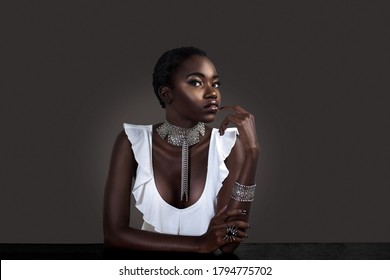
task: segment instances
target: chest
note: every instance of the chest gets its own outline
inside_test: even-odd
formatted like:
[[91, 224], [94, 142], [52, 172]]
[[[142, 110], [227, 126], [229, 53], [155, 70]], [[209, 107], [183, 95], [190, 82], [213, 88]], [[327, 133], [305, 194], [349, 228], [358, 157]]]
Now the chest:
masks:
[[177, 146], [168, 145], [158, 139], [154, 139], [154, 145], [152, 145], [152, 158], [154, 178], [158, 192], [164, 201], [177, 208], [185, 208], [190, 206], [197, 202], [202, 194], [206, 183], [208, 162], [209, 141], [204, 141], [189, 148], [188, 174], [189, 190], [189, 201], [180, 200], [181, 186], [182, 158], [182, 148]]

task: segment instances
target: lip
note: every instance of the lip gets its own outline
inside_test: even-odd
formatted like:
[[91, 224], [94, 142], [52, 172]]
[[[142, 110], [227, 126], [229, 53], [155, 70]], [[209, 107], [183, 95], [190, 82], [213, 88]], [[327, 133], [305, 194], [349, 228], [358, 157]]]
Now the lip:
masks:
[[219, 105], [217, 101], [211, 101], [207, 103], [204, 107], [207, 111], [211, 112], [215, 112], [219, 111]]

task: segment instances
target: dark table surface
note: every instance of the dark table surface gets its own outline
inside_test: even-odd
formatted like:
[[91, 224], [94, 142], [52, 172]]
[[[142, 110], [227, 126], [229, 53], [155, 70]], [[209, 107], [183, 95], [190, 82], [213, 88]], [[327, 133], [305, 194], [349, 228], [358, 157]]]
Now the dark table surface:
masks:
[[345, 259], [354, 260], [390, 260], [390, 243], [258, 243], [254, 244], [246, 243], [241, 244], [234, 254], [207, 254], [185, 253], [161, 252], [148, 252], [124, 250], [115, 250], [105, 248], [103, 244], [0, 244], [0, 259], [4, 260], [33, 259], [50, 260], [54, 259], [61, 260], [75, 259], [77, 260], [90, 259], [94, 260], [107, 259], [207, 259], [228, 259], [283, 260], [309, 260], [313, 259], [322, 260], [341, 260]]

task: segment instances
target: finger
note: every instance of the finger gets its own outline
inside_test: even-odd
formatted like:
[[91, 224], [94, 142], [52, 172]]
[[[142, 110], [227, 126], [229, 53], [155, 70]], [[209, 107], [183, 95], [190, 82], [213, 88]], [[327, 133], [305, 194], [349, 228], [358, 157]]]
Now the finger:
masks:
[[231, 227], [234, 229], [229, 231], [228, 232], [227, 228], [225, 232], [222, 232], [223, 236], [222, 235], [222, 240], [226, 242], [241, 242], [247, 238], [248, 236], [245, 232], [236, 227]]
[[220, 221], [220, 224], [225, 223], [229, 218], [237, 216], [244, 216], [248, 213], [246, 209], [231, 209], [227, 210], [227, 205], [226, 205], [214, 216], [214, 220], [219, 221]]
[[237, 126], [243, 121], [247, 118], [248, 115], [246, 114], [234, 114], [232, 115], [228, 115], [221, 123], [219, 130], [220, 135], [223, 135], [229, 124], [229, 123], [233, 123], [234, 124]]
[[244, 231], [237, 230], [237, 231], [233, 237], [232, 235], [229, 239], [229, 234], [228, 236], [225, 232], [224, 235], [222, 237], [223, 240], [231, 239], [235, 240], [236, 239], [244, 240], [249, 237], [248, 236]]
[[230, 209], [221, 214], [221, 218], [220, 220], [224, 222], [222, 223], [226, 223], [227, 220], [232, 217], [237, 216], [243, 216], [247, 215], [247, 210], [243, 209]]
[[227, 217], [229, 217], [241, 215], [245, 215], [247, 214], [247, 210], [243, 209], [229, 209], [231, 210], [227, 210], [226, 213]]
[[231, 243], [240, 243], [245, 241], [245, 238], [235, 237], [234, 239], [232, 238], [225, 238], [221, 240], [226, 244]]
[[221, 224], [225, 223], [225, 219], [226, 219], [230, 216], [228, 215], [227, 214], [227, 205], [223, 206], [218, 212], [212, 219], [212, 224], [217, 225], [217, 224]]
[[246, 232], [239, 230], [238, 230], [236, 234], [236, 237], [244, 239], [248, 238], [248, 236]]
[[232, 241], [235, 243], [239, 243], [244, 242], [246, 238], [242, 238], [236, 237], [235, 240]]
[[243, 114], [239, 113], [241, 114], [233, 114], [226, 116], [226, 118], [222, 121], [222, 125], [228, 126], [227, 125], [227, 124], [232, 123], [238, 125], [244, 121], [249, 118], [250, 114]]
[[234, 111], [240, 113], [248, 113], [247, 111], [240, 106], [239, 105], [235, 105], [233, 106], [224, 106], [220, 107], [220, 110], [224, 111], [225, 110], [229, 110]]
[[237, 230], [245, 231], [246, 230], [250, 228], [250, 226], [248, 222], [238, 220], [236, 221], [230, 221], [232, 222], [222, 224], [214, 225], [213, 229], [217, 232], [222, 232], [225, 234], [227, 230], [228, 227], [233, 228], [237, 228]]
[[250, 228], [250, 227], [249, 223], [244, 221], [238, 220], [234, 221], [229, 221], [229, 222], [225, 227], [225, 228], [229, 227], [227, 226], [236, 227], [242, 230], [245, 230]]
[[243, 241], [243, 239], [238, 237], [234, 237], [228, 238], [227, 237], [225, 238], [224, 236], [223, 241], [226, 243], [239, 243]]
[[[223, 227], [219, 226], [214, 228], [215, 232], [216, 235], [222, 240], [230, 239], [239, 238], [243, 239], [248, 237], [248, 236], [245, 231], [248, 228], [240, 228], [238, 224], [234, 225], [226, 226]], [[239, 225], [245, 227], [243, 226], [245, 225], [241, 224]]]
[[240, 127], [242, 127], [245, 123], [246, 122], [251, 120], [253, 123], [253, 115], [252, 115], [249, 113], [239, 113], [235, 114], [232, 114], [225, 117], [221, 123], [219, 130], [220, 135], [223, 135], [229, 124], [229, 123], [233, 123], [240, 131]]

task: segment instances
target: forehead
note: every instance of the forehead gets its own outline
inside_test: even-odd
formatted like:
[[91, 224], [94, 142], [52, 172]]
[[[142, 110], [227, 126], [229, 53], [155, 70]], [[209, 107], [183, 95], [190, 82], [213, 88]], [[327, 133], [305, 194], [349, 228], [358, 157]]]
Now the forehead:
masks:
[[180, 66], [178, 68], [175, 74], [178, 76], [186, 76], [189, 74], [197, 72], [197, 73], [201, 73], [207, 77], [213, 77], [217, 75], [217, 72], [215, 67], [213, 63], [206, 57], [205, 57], [198, 55], [194, 55], [184, 60]]

